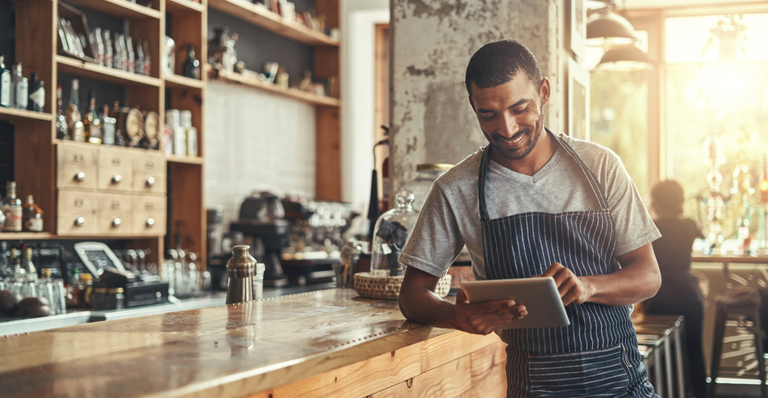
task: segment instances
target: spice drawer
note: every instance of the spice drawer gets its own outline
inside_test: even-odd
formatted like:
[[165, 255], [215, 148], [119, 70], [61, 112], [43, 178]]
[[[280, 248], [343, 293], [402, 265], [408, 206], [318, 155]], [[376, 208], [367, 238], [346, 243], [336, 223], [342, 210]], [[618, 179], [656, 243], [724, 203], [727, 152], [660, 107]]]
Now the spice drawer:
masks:
[[97, 174], [98, 166], [99, 148], [92, 145], [82, 144], [59, 144], [56, 151], [57, 155], [57, 187], [62, 188], [97, 189]]
[[99, 147], [98, 170], [98, 180], [97, 189], [107, 191], [131, 192], [133, 188], [133, 173], [134, 171], [133, 162], [135, 154], [120, 148], [111, 148]]
[[57, 230], [57, 235], [96, 235], [98, 232], [98, 218], [99, 198], [98, 194], [74, 190], [59, 189], [58, 193]]
[[133, 234], [133, 198], [131, 195], [99, 193], [98, 224], [99, 234], [118, 236], [128, 236]]
[[134, 197], [133, 220], [133, 234], [144, 236], [161, 236], [165, 235], [166, 225], [166, 204], [167, 198], [164, 196], [156, 196], [138, 195]]
[[148, 153], [133, 153], [134, 160], [133, 165], [134, 172], [133, 177], [134, 183], [133, 192], [139, 194], [158, 194], [163, 195], [167, 192], [166, 165], [165, 156], [155, 151], [145, 151]]

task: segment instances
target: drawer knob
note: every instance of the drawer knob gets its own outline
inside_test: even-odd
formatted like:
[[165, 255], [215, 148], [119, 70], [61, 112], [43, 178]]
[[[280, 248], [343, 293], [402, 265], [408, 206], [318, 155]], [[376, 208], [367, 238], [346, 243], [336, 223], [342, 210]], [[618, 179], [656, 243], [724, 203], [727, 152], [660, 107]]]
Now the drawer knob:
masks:
[[74, 179], [75, 181], [79, 181], [81, 182], [85, 180], [85, 173], [81, 171], [79, 171], [74, 175]]
[[147, 227], [150, 227], [154, 226], [155, 222], [155, 220], [151, 217], [147, 219], [146, 224]]
[[117, 184], [121, 182], [122, 178], [119, 174], [117, 174], [112, 177], [112, 182], [113, 184]]
[[152, 176], [148, 177], [146, 181], [146, 185], [147, 187], [151, 187], [154, 186], [155, 182], [155, 181], [154, 177], [150, 177]]
[[115, 218], [112, 222], [112, 227], [116, 228], [120, 226], [121, 224], [121, 219], [119, 218]]
[[85, 224], [85, 220], [83, 217], [79, 217], [74, 221], [74, 225], [78, 227], [80, 227], [84, 225]]

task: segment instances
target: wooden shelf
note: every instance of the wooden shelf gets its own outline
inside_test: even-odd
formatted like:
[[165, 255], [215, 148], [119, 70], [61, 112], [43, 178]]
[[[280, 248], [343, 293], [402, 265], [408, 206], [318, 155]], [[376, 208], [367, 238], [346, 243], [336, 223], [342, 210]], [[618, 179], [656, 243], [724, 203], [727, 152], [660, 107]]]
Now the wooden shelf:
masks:
[[122, 18], [135, 19], [153, 19], [160, 20], [162, 16], [160, 11], [140, 5], [132, 3], [126, 0], [67, 0], [67, 2], [86, 7], [103, 13], [109, 15]]
[[23, 240], [27, 241], [32, 240], [136, 240], [157, 239], [159, 236], [146, 236], [142, 235], [138, 236], [121, 236], [99, 235], [82, 235], [84, 236], [70, 235], [62, 236], [47, 232], [24, 232], [18, 233], [0, 232], [0, 241], [10, 241]]
[[314, 31], [297, 22], [288, 22], [283, 20], [281, 16], [268, 10], [263, 6], [259, 6], [244, 0], [209, 0], [209, 6], [236, 17], [254, 24], [290, 39], [310, 45], [321, 46], [339, 46], [339, 41], [319, 32]]
[[56, 236], [52, 233], [44, 232], [23, 232], [19, 233], [5, 232], [0, 232], [0, 241], [17, 240], [40, 240], [51, 239]]
[[321, 96], [289, 88], [287, 89], [271, 83], [265, 82], [252, 78], [246, 77], [240, 74], [227, 74], [214, 78], [208, 79], [211, 80], [221, 81], [232, 84], [240, 84], [279, 95], [291, 98], [316, 105], [340, 107], [340, 99], [325, 96]]
[[202, 4], [188, 0], [166, 0], [166, 10], [169, 12], [196, 12], [201, 13], [204, 11], [204, 7]]
[[202, 165], [204, 162], [204, 157], [187, 157], [175, 155], [166, 155], [166, 160], [169, 162], [176, 163], [193, 164]]
[[51, 121], [53, 118], [50, 113], [36, 112], [25, 110], [18, 109], [14, 108], [10, 108], [0, 107], [0, 120], [11, 121], [30, 120]]
[[141, 75], [86, 62], [76, 59], [60, 55], [55, 56], [59, 72], [67, 73], [103, 81], [126, 85], [143, 85], [155, 87], [160, 87], [161, 83], [160, 79], [154, 77]]
[[202, 80], [194, 79], [174, 74], [166, 74], [162, 77], [165, 81], [166, 88], [191, 88], [200, 89], [204, 88], [205, 84]]

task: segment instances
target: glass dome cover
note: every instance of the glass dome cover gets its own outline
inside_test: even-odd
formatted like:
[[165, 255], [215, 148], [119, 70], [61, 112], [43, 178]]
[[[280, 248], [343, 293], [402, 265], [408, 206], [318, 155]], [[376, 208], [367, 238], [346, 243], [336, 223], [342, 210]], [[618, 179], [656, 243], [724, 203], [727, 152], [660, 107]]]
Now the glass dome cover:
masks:
[[415, 195], [409, 191], [402, 191], [395, 196], [396, 207], [382, 214], [375, 225], [374, 243], [371, 267], [371, 273], [375, 276], [399, 276], [403, 274], [404, 265], [398, 262], [398, 258], [409, 238], [412, 230], [416, 223], [419, 213], [413, 206]]

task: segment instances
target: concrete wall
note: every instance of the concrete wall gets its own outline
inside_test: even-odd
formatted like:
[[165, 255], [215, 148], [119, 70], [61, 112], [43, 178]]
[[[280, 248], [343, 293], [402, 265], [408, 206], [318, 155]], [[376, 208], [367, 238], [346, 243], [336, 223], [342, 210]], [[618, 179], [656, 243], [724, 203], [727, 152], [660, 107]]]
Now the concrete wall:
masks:
[[543, 73], [552, 83], [552, 97], [545, 109], [545, 125], [555, 132], [563, 131], [565, 124], [565, 92], [564, 67], [568, 61], [569, 53], [564, 46], [565, 6], [569, 4], [566, 0], [469, 0], [450, 2], [439, 0], [391, 0], [392, 56], [391, 82], [393, 89], [391, 99], [391, 121], [393, 140], [391, 156], [394, 194], [408, 181], [415, 177], [415, 166], [420, 163], [457, 163], [480, 147], [487, 144], [469, 104], [464, 83], [464, 75], [467, 63], [474, 52], [488, 42], [503, 39], [515, 39], [529, 47], [537, 58]]

